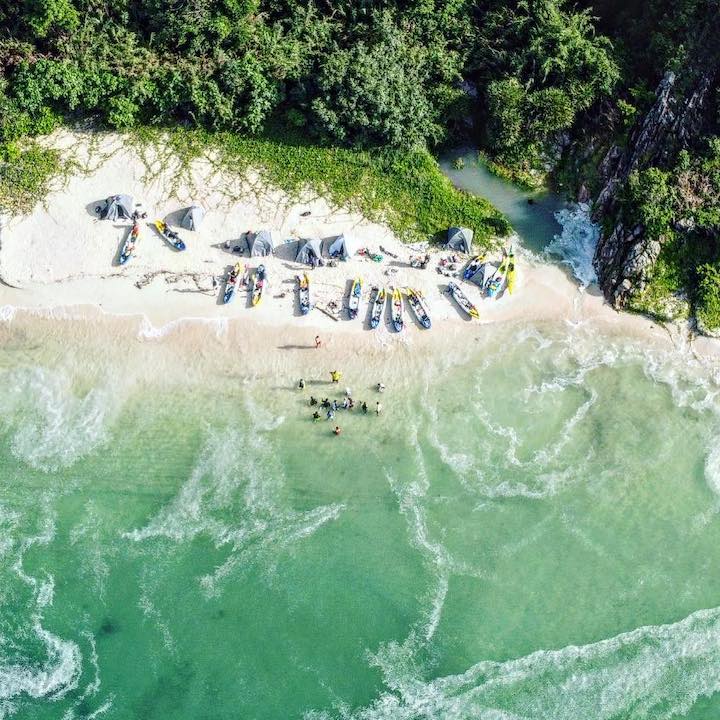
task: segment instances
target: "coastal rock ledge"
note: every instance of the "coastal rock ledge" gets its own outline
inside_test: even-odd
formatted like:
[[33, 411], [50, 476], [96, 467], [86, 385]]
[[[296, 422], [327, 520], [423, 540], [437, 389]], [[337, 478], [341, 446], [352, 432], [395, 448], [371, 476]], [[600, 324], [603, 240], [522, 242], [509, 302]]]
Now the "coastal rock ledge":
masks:
[[594, 206], [593, 218], [603, 226], [593, 262], [601, 289], [607, 300], [616, 308], [624, 308], [631, 296], [645, 288], [649, 272], [658, 258], [664, 238], [648, 238], [643, 225], [630, 222], [623, 215], [620, 195], [631, 173], [651, 167], [665, 167], [675, 159], [679, 150], [690, 147], [693, 139], [699, 136], [709, 108], [719, 69], [719, 53], [700, 52], [682, 71], [682, 78], [672, 72], [667, 72], [657, 87], [655, 101], [647, 113], [637, 121], [624, 148], [614, 145], [609, 149], [599, 167], [602, 185]]

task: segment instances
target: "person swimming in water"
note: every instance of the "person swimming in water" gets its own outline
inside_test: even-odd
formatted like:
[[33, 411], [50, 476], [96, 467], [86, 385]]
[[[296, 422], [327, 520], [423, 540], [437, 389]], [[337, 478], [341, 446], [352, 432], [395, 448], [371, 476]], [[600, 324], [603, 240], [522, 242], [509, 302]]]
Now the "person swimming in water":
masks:
[[309, 402], [310, 405], [313, 406], [317, 405], [318, 403], [317, 399], [316, 399], [312, 396], [311, 395]]
[[362, 411], [365, 414], [367, 414], [368, 410], [367, 404], [364, 400], [361, 405]]
[[324, 399], [323, 399], [321, 403], [321, 407], [324, 409], [329, 408], [330, 406], [329, 400], [326, 398]]
[[327, 413], [327, 420], [331, 420], [335, 417], [334, 413], [332, 409], [329, 409]]
[[304, 389], [305, 387], [305, 383], [303, 379], [302, 378], [299, 380], [298, 387], [300, 389]]
[[320, 415], [316, 410], [313, 414], [312, 419], [313, 417], [313, 422], [317, 422], [317, 421], [320, 417]]
[[341, 434], [341, 428], [338, 426], [336, 426], [333, 432], [337, 436]]

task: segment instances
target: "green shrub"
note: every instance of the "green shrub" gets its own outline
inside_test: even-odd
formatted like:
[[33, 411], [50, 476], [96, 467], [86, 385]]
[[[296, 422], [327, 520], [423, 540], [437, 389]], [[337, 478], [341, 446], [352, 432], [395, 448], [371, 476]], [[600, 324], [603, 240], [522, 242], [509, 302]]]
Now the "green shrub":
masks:
[[698, 269], [698, 284], [696, 308], [696, 316], [707, 329], [712, 330], [720, 329], [720, 267], [716, 264], [703, 264]]

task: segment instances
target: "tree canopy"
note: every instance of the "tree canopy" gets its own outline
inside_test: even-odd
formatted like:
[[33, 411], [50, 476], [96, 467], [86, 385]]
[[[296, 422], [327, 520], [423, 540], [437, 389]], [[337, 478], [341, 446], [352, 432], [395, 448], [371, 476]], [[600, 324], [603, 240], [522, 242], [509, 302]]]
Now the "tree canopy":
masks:
[[[128, 129], [138, 125], [185, 125], [258, 134], [274, 118], [305, 129], [319, 140], [347, 145], [409, 147], [442, 143], [468, 115], [484, 123], [490, 150], [508, 164], [538, 161], [556, 134], [571, 125], [576, 114], [612, 88], [618, 74], [606, 39], [596, 36], [590, 14], [569, 9], [559, 0], [508, 3], [483, 0], [353, 0], [302, 2], [287, 0], [119, 0], [109, 5], [95, 0], [24, 0], [0, 4], [1, 131], [4, 139], [45, 132], [63, 119], [90, 117], [109, 128]], [[474, 109], [465, 90], [467, 81], [478, 86], [478, 107]]]

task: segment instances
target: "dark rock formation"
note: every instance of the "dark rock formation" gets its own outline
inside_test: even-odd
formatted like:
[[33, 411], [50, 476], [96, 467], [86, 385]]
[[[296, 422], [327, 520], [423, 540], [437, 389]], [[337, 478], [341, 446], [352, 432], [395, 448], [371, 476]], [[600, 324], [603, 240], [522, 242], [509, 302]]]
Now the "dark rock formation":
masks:
[[602, 221], [607, 231], [601, 234], [594, 260], [594, 264], [600, 286], [606, 298], [616, 307], [624, 306], [632, 294], [643, 289], [648, 271], [657, 259], [661, 246], [661, 239], [647, 239], [642, 225], [630, 226], [623, 219], [618, 195], [632, 172], [642, 170], [652, 166], [665, 167], [673, 162], [679, 150], [691, 146], [701, 133], [706, 109], [720, 70], [720, 55], [713, 42], [710, 52], [705, 45], [696, 55], [694, 61], [683, 68], [681, 76], [668, 72], [657, 87], [655, 102], [650, 109], [636, 124], [624, 149], [614, 146], [607, 153], [599, 167], [603, 185], [594, 205], [594, 217], [596, 221]]

